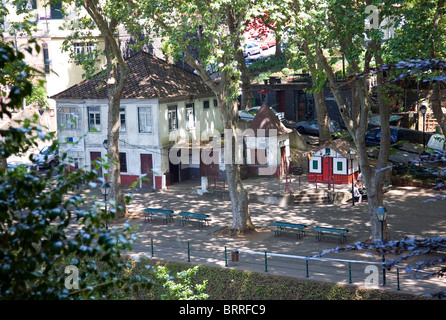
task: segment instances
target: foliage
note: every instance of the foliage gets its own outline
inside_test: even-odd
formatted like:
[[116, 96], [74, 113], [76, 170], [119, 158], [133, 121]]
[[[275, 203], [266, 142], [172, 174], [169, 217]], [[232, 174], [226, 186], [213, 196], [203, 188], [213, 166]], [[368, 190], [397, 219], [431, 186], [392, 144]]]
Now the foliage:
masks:
[[[0, 299], [52, 299], [105, 298], [111, 287], [120, 286], [135, 281], [135, 277], [118, 278], [117, 274], [125, 263], [119, 252], [130, 249], [134, 239], [131, 228], [126, 224], [121, 229], [105, 230], [105, 224], [113, 215], [113, 209], [107, 215], [100, 204], [89, 208], [83, 208], [86, 200], [79, 190], [88, 185], [91, 193], [97, 187], [93, 181], [97, 178], [97, 171], [85, 172], [80, 171], [66, 172], [62, 164], [44, 173], [12, 169], [5, 171], [0, 179], [0, 284]], [[32, 142], [42, 138], [47, 142], [53, 140], [51, 135], [43, 135], [31, 120], [24, 122], [22, 127], [2, 134], [6, 141], [1, 146], [1, 151], [9, 153], [9, 144], [14, 144], [22, 139], [25, 148]], [[79, 271], [79, 289], [71, 291], [66, 288], [64, 271], [67, 265], [74, 265]], [[110, 271], [101, 273], [97, 266], [102, 263], [106, 264]], [[137, 282], [142, 285], [151, 285], [144, 277]], [[69, 256], [74, 257], [65, 264], [60, 262]], [[51, 148], [58, 148], [54, 142]]]
[[[149, 20], [153, 30], [165, 40], [164, 46], [168, 48], [174, 59], [183, 59], [194, 68], [210, 88], [215, 91], [224, 86], [227, 91], [227, 102], [237, 100], [240, 93], [239, 87], [240, 73], [240, 67], [237, 62], [236, 52], [243, 49], [235, 47], [234, 43], [241, 43], [246, 21], [253, 11], [258, 10], [258, 5], [246, 0], [240, 0], [236, 2], [230, 2], [219, 0], [212, 1], [184, 1], [180, 3], [174, 3], [170, 1], [159, 1], [155, 3], [148, 1], [142, 1], [141, 6], [142, 17]], [[207, 68], [211, 68], [216, 65], [223, 76], [220, 82], [220, 86], [211, 80], [206, 73]], [[227, 26], [229, 17], [233, 18], [231, 28]]]
[[[154, 270], [149, 268], [152, 276], [122, 270], [132, 270], [132, 262], [120, 254], [124, 251], [129, 251], [136, 238], [134, 230], [126, 221], [121, 228], [108, 229], [104, 226], [116, 215], [116, 203], [110, 202], [110, 211], [103, 210], [104, 203], [99, 202], [96, 196], [99, 164], [91, 171], [78, 170], [71, 172], [65, 168], [62, 163], [44, 172], [26, 170], [22, 167], [1, 169], [0, 182], [0, 299], [104, 299], [115, 297], [118, 290], [122, 295], [118, 298], [126, 298], [142, 289], [149, 290], [152, 286]], [[10, 44], [0, 42], [0, 70], [4, 87], [1, 116], [10, 116], [11, 112], [19, 107], [24, 97], [29, 95], [31, 90], [32, 69], [23, 62], [24, 55], [15, 52]], [[54, 141], [50, 147], [53, 151], [59, 147], [53, 133], [45, 134], [37, 124], [37, 115], [30, 119], [25, 119], [18, 128], [12, 126], [9, 130], [1, 131], [0, 153], [4, 159], [19, 152], [25, 152], [32, 146], [36, 146], [40, 141], [49, 142]], [[185, 289], [190, 282], [189, 278], [196, 270], [187, 270], [180, 274], [181, 284], [180, 289]], [[204, 298], [204, 284], [196, 287], [197, 294], [192, 296], [194, 299]], [[158, 283], [171, 282], [165, 268], [160, 274]], [[178, 298], [182, 297], [187, 298], [187, 294], [181, 295], [173, 288], [169, 297]], [[61, 154], [62, 160], [67, 160], [67, 154]]]
[[[363, 289], [354, 286], [335, 284], [304, 279], [293, 278], [228, 268], [224, 268], [205, 265], [199, 265], [199, 269], [195, 274], [191, 276], [191, 282], [197, 284], [207, 281], [206, 290], [210, 300], [332, 300], [418, 300], [424, 298], [419, 296], [398, 293], [387, 290]], [[190, 263], [159, 261], [152, 259], [149, 263], [153, 266], [164, 266], [168, 268], [171, 273], [179, 272], [187, 268], [193, 268]], [[151, 291], [146, 293], [142, 292], [138, 295], [131, 297], [134, 299], [149, 299], [158, 300], [165, 293], [165, 289], [162, 284], [155, 283]], [[143, 272], [143, 267], [136, 266], [135, 271]]]
[[[249, 0], [226, 1], [226, 0], [172, 2], [163, 0], [155, 3], [151, 1], [141, 1], [140, 6], [141, 18], [149, 24], [153, 25], [153, 31], [165, 39], [164, 47], [169, 49], [175, 57], [181, 57], [202, 79], [204, 83], [215, 95], [218, 106], [221, 112], [223, 123], [225, 128], [233, 131], [235, 141], [239, 140], [238, 128], [238, 119], [239, 97], [243, 88], [249, 87], [249, 81], [246, 76], [243, 58], [242, 51], [242, 37], [247, 19], [253, 11], [259, 9], [260, 5]], [[239, 165], [234, 163], [227, 163], [226, 168], [229, 194], [232, 202], [233, 220], [233, 229], [240, 231], [246, 231], [254, 228], [250, 217], [248, 208], [249, 204], [247, 191], [243, 188]], [[220, 74], [218, 81], [214, 81], [207, 71], [217, 67]]]
[[176, 275], [177, 282], [174, 281], [167, 272], [167, 268], [163, 266], [158, 266], [156, 274], [157, 278], [163, 280], [163, 286], [167, 289], [167, 293], [160, 296], [164, 300], [200, 300], [207, 299], [208, 295], [204, 291], [206, 287], [208, 280], [203, 280], [202, 284], [195, 284], [195, 286], [191, 286], [191, 277], [197, 273], [199, 266], [195, 266], [184, 271], [178, 272]]
[[[372, 243], [362, 242], [356, 242], [355, 244], [323, 251], [315, 257], [320, 257], [327, 254], [332, 253], [360, 250], [374, 251], [381, 255], [392, 255], [396, 258], [387, 258], [385, 264], [386, 269], [390, 270], [391, 268], [396, 266], [403, 261], [412, 257], [416, 257], [434, 252], [442, 252], [446, 247], [446, 238], [442, 237], [422, 238], [406, 237], [402, 239], [387, 241], [376, 240]], [[415, 265], [408, 265], [404, 270], [409, 273], [414, 272], [413, 278], [421, 278], [442, 277], [446, 276], [446, 267], [443, 265], [446, 261], [446, 255], [442, 255], [434, 260], [431, 259], [418, 261]], [[421, 276], [414, 273], [433, 267], [437, 267], [436, 270], [428, 272]], [[446, 292], [431, 293], [440, 298], [446, 298]]]
[[[67, 172], [62, 164], [46, 172], [28, 171], [20, 169], [3, 169], [0, 178], [0, 299], [50, 299], [105, 298], [112, 287], [134, 282], [143, 286], [150, 286], [150, 282], [145, 278], [126, 277], [121, 279], [116, 276], [125, 263], [120, 254], [121, 250], [129, 250], [134, 239], [129, 226], [125, 225], [121, 230], [115, 229], [109, 231], [104, 228], [104, 222], [108, 220], [112, 214], [107, 214], [97, 205], [90, 208], [84, 208], [85, 199], [79, 192], [85, 185], [92, 190], [96, 187], [97, 171], [84, 172], [80, 171]], [[3, 93], [1, 116], [10, 116], [11, 112], [21, 106], [22, 100], [31, 93], [32, 87], [31, 82], [32, 70], [23, 61], [24, 55], [20, 53], [16, 54], [10, 44], [0, 42], [0, 71], [2, 75], [2, 84], [6, 89]], [[41, 141], [50, 142], [54, 140], [54, 134], [44, 134], [42, 130], [36, 123], [37, 117], [23, 120], [22, 127], [1, 131], [0, 153], [4, 159], [20, 151], [24, 152]], [[79, 289], [70, 291], [66, 286], [64, 257], [73, 257], [67, 264], [75, 266], [79, 271]], [[100, 273], [98, 267], [100, 263], [106, 264], [110, 271]], [[57, 141], [50, 146], [53, 150], [57, 148]]]
[[252, 72], [261, 71], [265, 71], [267, 70], [273, 72], [279, 71], [287, 67], [286, 58], [283, 56], [279, 58], [275, 56], [268, 56], [270, 57], [261, 58], [252, 63], [249, 67], [248, 65], [248, 70]]
[[393, 64], [399, 61], [409, 59], [444, 58], [446, 53], [445, 40], [445, 31], [446, 21], [444, 15], [446, 8], [441, 6], [442, 1], [432, 0], [425, 0], [421, 1], [408, 1], [402, 6], [396, 10], [392, 10], [393, 26], [395, 30], [395, 34], [392, 40], [387, 42], [384, 48], [384, 52], [387, 63]]
[[43, 110], [49, 108], [49, 103], [47, 97], [47, 93], [44, 87], [40, 86], [33, 86], [32, 94], [28, 97], [26, 99], [27, 103], [30, 104], [34, 104], [38, 106]]
[[0, 52], [1, 56], [0, 63], [0, 85], [6, 90], [2, 90], [2, 99], [0, 99], [1, 108], [0, 113], [0, 118], [6, 116], [11, 117], [11, 111], [19, 109], [22, 105], [23, 101], [23, 97], [30, 95], [32, 92], [32, 84], [28, 80], [31, 75], [35, 72], [35, 70], [23, 62], [24, 54], [20, 52], [16, 54], [13, 49], [11, 44], [0, 42]]

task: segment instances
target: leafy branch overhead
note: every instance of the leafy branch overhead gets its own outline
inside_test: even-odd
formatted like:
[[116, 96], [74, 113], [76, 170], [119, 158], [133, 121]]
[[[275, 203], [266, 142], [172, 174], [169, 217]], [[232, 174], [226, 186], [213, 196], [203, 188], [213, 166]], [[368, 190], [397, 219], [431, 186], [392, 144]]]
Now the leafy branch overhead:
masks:
[[[442, 237], [420, 238], [406, 237], [402, 239], [385, 241], [377, 240], [373, 243], [365, 242], [357, 242], [353, 244], [328, 250], [324, 250], [314, 257], [321, 257], [330, 253], [336, 253], [352, 251], [361, 251], [378, 254], [391, 255], [396, 258], [387, 258], [385, 264], [386, 268], [390, 270], [393, 267], [400, 267], [399, 264], [410, 258], [414, 257], [427, 255], [433, 253], [442, 253], [446, 247], [446, 238]], [[415, 265], [410, 264], [402, 268], [408, 273], [413, 273], [413, 278], [423, 278], [442, 277], [446, 276], [446, 269], [443, 265], [446, 260], [446, 256], [440, 254], [439, 258], [417, 261]], [[432, 270], [425, 272], [420, 276], [416, 273], [436, 266], [436, 270]]]

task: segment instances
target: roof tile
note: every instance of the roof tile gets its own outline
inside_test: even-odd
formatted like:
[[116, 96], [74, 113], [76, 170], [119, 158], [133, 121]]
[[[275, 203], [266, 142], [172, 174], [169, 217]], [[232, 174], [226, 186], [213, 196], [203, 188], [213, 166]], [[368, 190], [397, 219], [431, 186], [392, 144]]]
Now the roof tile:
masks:
[[[165, 100], [179, 98], [189, 96], [209, 96], [213, 93], [205, 84], [199, 76], [184, 69], [143, 51], [141, 51], [125, 60], [127, 61], [129, 73], [126, 84], [121, 99], [150, 99], [157, 98], [161, 100]], [[101, 71], [91, 78], [83, 81], [51, 97], [54, 99], [99, 99], [107, 98], [107, 93], [105, 81], [105, 71]]]

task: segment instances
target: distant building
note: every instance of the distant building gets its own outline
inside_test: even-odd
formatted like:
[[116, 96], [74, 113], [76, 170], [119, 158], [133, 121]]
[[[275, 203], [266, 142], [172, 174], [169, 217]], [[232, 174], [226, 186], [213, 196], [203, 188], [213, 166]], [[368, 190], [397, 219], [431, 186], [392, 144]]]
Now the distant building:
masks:
[[[312, 88], [311, 79], [307, 73], [300, 75], [293, 75], [289, 77], [288, 81], [272, 77], [263, 84], [258, 83], [252, 85], [252, 90], [256, 105], [260, 105], [264, 102], [279, 112], [284, 112], [285, 118], [291, 121], [296, 122], [304, 120], [316, 119], [317, 117], [313, 94], [306, 91]], [[329, 88], [324, 88], [324, 94], [329, 118], [337, 122], [342, 126], [343, 120], [336, 103], [333, 94]], [[351, 100], [349, 87], [341, 92], [346, 99], [347, 103]]]
[[248, 129], [253, 130], [254, 136], [244, 136], [246, 149], [246, 162], [249, 173], [266, 176], [277, 177], [284, 177], [287, 173], [289, 167], [290, 145], [289, 134], [292, 130], [285, 127], [271, 109], [264, 103], [259, 110], [250, 125]]
[[308, 181], [315, 182], [342, 184], [347, 184], [352, 182], [352, 179], [356, 180], [359, 173], [359, 163], [357, 157], [353, 160], [353, 167], [351, 161], [348, 156], [348, 151], [352, 148], [349, 143], [341, 139], [336, 139], [326, 143], [320, 147], [316, 152], [312, 154], [309, 160]]
[[[161, 189], [174, 182], [186, 179], [194, 175], [199, 175], [201, 158], [194, 162], [188, 150], [187, 160], [176, 164], [168, 154], [178, 141], [200, 141], [204, 133], [219, 133], [224, 130], [220, 111], [217, 105], [215, 95], [204, 83], [199, 76], [145, 52], [140, 52], [127, 59], [129, 74], [121, 99], [120, 116], [120, 148], [121, 180], [123, 185], [130, 185], [145, 174], [150, 179], [151, 183], [143, 182], [145, 187]], [[106, 151], [102, 142], [107, 139], [108, 117], [108, 99], [103, 77], [100, 73], [91, 80], [85, 80], [51, 97], [57, 102], [58, 136], [61, 152], [67, 152], [71, 159], [69, 164], [72, 169], [85, 167], [90, 168], [96, 159], [105, 157]], [[73, 146], [69, 141], [77, 143]]]

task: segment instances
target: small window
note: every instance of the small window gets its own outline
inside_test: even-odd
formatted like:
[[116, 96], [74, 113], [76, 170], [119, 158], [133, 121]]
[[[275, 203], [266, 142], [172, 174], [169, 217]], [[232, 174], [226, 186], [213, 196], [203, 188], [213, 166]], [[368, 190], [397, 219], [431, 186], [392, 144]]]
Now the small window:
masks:
[[18, 3], [16, 4], [16, 8], [19, 10], [30, 10], [37, 9], [37, 0], [28, 0], [25, 4], [22, 0], [22, 3]]
[[79, 128], [79, 115], [80, 113], [77, 107], [60, 107], [57, 111], [58, 126], [60, 130], [75, 130]]
[[42, 47], [43, 47], [43, 54], [44, 66], [44, 70], [45, 74], [49, 74], [50, 72], [50, 62], [49, 55], [48, 46], [45, 42]]
[[73, 163], [74, 169], [79, 169], [80, 165], [79, 166], [81, 159], [76, 157], [74, 158], [73, 159]]
[[209, 109], [209, 106], [210, 104], [208, 100], [207, 100], [203, 102], [203, 109]]
[[88, 107], [89, 130], [90, 131], [100, 131], [101, 120], [100, 113], [100, 107]]
[[194, 103], [189, 103], [191, 104], [186, 104], [186, 129], [190, 129], [195, 128], [195, 112]]
[[119, 116], [120, 126], [120, 132], [126, 132], [126, 119], [125, 108], [120, 108]]
[[86, 42], [88, 43], [82, 42], [77, 42], [73, 44], [73, 52], [75, 57], [77, 57], [86, 54], [84, 55], [89, 55], [90, 53], [94, 53], [96, 50], [96, 44], [92, 42]]
[[127, 168], [126, 153], [119, 153], [120, 168], [120, 172], [127, 172]]
[[326, 148], [325, 151], [325, 153], [328, 157], [331, 153], [331, 152], [330, 148]]
[[50, 3], [51, 20], [52, 19], [62, 19], [64, 18], [62, 10], [62, 3], [60, 2], [61, 3], [56, 3], [52, 4]]
[[86, 43], [85, 50], [86, 48], [86, 53], [88, 54], [92, 52], [96, 51], [96, 44], [91, 42], [87, 42], [89, 43]]
[[343, 164], [340, 160], [338, 163], [337, 161], [337, 171], [343, 171]]
[[177, 110], [177, 106], [169, 106], [168, 109], [168, 119], [169, 131], [177, 130], [178, 128], [178, 123]]
[[314, 170], [318, 170], [318, 161], [314, 160], [313, 161], [313, 168]]
[[74, 50], [73, 48], [74, 54], [75, 56], [76, 54], [76, 56], [84, 53], [84, 44], [82, 43], [75, 43], [73, 44]]
[[150, 107], [138, 107], [138, 112], [139, 132], [142, 133], [153, 133], [153, 129], [152, 124], [153, 120], [152, 119], [152, 108]]
[[218, 103], [217, 99], [215, 99], [213, 100], [214, 108], [217, 108], [218, 107]]

